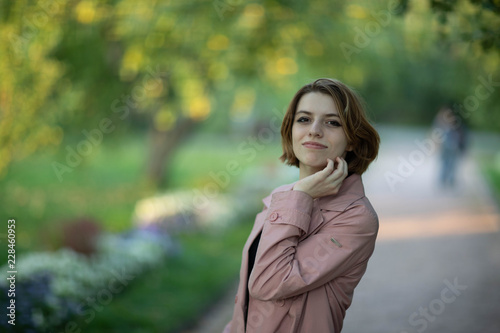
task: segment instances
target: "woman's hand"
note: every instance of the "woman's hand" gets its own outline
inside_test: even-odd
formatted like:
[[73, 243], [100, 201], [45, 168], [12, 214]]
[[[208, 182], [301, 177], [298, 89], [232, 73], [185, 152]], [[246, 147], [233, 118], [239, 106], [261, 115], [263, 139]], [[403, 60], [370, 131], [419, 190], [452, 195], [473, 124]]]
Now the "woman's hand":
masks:
[[348, 176], [348, 166], [346, 161], [340, 157], [336, 157], [337, 164], [337, 168], [334, 169], [334, 163], [331, 159], [327, 159], [328, 162], [326, 168], [300, 180], [294, 185], [293, 190], [302, 191], [310, 195], [314, 199], [321, 197], [338, 193], [343, 181]]

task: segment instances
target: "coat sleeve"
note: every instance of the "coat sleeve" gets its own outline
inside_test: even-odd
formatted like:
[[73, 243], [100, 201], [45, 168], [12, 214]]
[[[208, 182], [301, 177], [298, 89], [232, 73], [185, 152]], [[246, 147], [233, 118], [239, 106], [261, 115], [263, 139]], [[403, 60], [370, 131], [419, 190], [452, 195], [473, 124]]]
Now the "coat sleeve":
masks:
[[318, 233], [311, 235], [299, 242], [300, 236], [307, 232], [311, 219], [313, 200], [309, 195], [302, 191], [287, 191], [274, 193], [271, 200], [258, 249], [255, 263], [248, 284], [249, 292], [252, 297], [265, 301], [292, 297], [317, 288], [346, 273], [351, 269], [368, 260], [373, 252], [378, 226], [378, 220], [375, 214], [362, 203], [354, 203], [343, 212], [335, 214], [332, 221], [326, 221]]

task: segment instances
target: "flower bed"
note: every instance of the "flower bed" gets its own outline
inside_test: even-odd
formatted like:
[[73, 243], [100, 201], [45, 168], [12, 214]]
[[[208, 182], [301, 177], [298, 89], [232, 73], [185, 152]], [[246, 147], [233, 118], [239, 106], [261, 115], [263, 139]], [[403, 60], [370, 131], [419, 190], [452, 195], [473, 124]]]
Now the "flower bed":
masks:
[[[2, 332], [43, 332], [65, 327], [68, 322], [80, 323], [92, 320], [94, 304], [101, 305], [107, 304], [133, 280], [144, 272], [163, 263], [167, 255], [177, 251], [175, 245], [167, 235], [154, 230], [137, 229], [125, 234], [117, 235], [105, 234], [98, 238], [96, 255], [89, 257], [66, 248], [53, 252], [39, 252], [31, 253], [17, 260], [16, 291], [16, 326], [1, 321]], [[7, 280], [0, 281], [1, 297], [7, 297]], [[6, 309], [9, 299], [0, 299], [1, 306]], [[8, 271], [5, 265], [1, 270]]]

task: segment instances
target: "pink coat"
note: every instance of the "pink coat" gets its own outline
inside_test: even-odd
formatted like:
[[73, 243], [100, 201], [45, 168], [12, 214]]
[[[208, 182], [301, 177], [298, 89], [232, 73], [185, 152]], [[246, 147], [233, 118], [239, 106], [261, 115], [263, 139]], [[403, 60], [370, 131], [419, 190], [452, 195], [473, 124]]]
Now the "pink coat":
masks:
[[[306, 193], [292, 190], [294, 183], [278, 187], [267, 197], [263, 199], [265, 207], [257, 216], [252, 230], [243, 250], [239, 287], [237, 293], [232, 321], [226, 326], [224, 333], [272, 333], [279, 332], [290, 333], [295, 332], [316, 333], [341, 332], [345, 312], [351, 303], [354, 289], [358, 284], [366, 269], [368, 261], [373, 252], [378, 229], [378, 218], [369, 201], [365, 196], [361, 176], [354, 173], [345, 179], [338, 194], [319, 198], [314, 200]], [[255, 260], [254, 267], [248, 280], [249, 247], [261, 231], [262, 233]], [[244, 316], [246, 304], [247, 286], [249, 291], [248, 310], [246, 329]]]

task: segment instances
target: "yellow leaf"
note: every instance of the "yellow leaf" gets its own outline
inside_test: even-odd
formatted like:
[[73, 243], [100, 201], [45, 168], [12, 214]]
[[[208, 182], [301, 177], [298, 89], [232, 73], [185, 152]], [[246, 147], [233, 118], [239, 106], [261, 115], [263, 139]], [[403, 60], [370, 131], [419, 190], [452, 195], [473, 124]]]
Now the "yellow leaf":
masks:
[[238, 23], [241, 26], [245, 28], [254, 28], [260, 25], [263, 19], [265, 11], [264, 7], [259, 4], [254, 3], [246, 5]]
[[133, 79], [137, 73], [143, 61], [143, 52], [141, 47], [137, 46], [133, 46], [128, 48], [124, 56], [123, 55], [122, 66], [120, 72], [122, 79]]
[[357, 19], [364, 19], [368, 17], [368, 13], [366, 9], [358, 5], [349, 5], [348, 7], [347, 5], [346, 12], [347, 16]]
[[82, 23], [87, 24], [93, 22], [95, 15], [96, 11], [94, 3], [90, 1], [81, 1], [75, 8], [75, 12], [77, 20]]
[[297, 73], [298, 67], [294, 59], [288, 57], [284, 57], [277, 60], [276, 65], [276, 69], [279, 74], [284, 75], [289, 75]]
[[176, 115], [171, 112], [168, 108], [164, 107], [159, 111], [156, 114], [154, 118], [154, 125], [157, 130], [162, 131], [167, 131], [171, 128], [173, 127], [177, 118]]
[[204, 119], [207, 118], [211, 111], [209, 99], [205, 96], [201, 95], [197, 96], [189, 101], [189, 116], [193, 119], [199, 121]]

